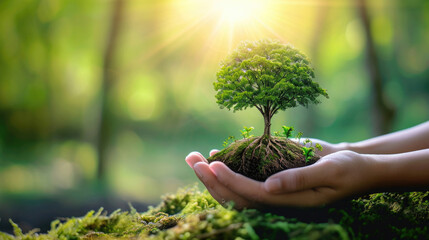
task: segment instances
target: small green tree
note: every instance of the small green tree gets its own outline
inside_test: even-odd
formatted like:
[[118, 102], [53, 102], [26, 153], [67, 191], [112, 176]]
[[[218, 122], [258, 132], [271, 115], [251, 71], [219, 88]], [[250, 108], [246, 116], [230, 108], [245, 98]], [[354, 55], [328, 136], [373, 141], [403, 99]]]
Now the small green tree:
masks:
[[270, 138], [271, 119], [279, 110], [283, 110], [301, 105], [306, 106], [310, 103], [319, 103], [318, 97], [321, 95], [327, 98], [328, 96], [326, 90], [321, 88], [318, 83], [313, 81], [314, 76], [314, 72], [307, 57], [296, 49], [289, 45], [285, 45], [277, 41], [269, 40], [262, 40], [253, 42], [246, 41], [241, 43], [236, 50], [229, 55], [221, 64], [221, 68], [217, 75], [217, 82], [214, 83], [214, 87], [217, 92], [216, 96], [217, 102], [221, 108], [225, 107], [229, 110], [233, 109], [233, 111], [241, 110], [251, 107], [257, 108], [264, 118], [264, 136]]

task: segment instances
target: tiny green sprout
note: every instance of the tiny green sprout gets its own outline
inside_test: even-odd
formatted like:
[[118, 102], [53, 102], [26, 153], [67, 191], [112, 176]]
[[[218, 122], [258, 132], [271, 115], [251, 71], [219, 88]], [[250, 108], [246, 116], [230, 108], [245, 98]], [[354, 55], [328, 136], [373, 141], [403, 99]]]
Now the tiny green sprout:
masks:
[[223, 143], [223, 147], [226, 147], [229, 143], [231, 139], [231, 142], [235, 140], [235, 137], [233, 136], [229, 136]]
[[307, 138], [308, 139], [305, 139], [303, 143], [305, 144], [303, 145], [309, 144], [311, 146], [312, 145], [312, 141], [311, 140]]
[[254, 130], [254, 127], [246, 127], [244, 126], [243, 130], [239, 130], [241, 131], [241, 134], [245, 140], [245, 138], [250, 138], [254, 136], [249, 134], [251, 133], [250, 132]]
[[298, 132], [296, 136], [296, 137], [298, 140], [299, 143], [300, 141], [300, 140], [303, 134], [302, 132]]
[[292, 135], [293, 130], [294, 130], [293, 126], [288, 127], [286, 126], [282, 126], [283, 130], [284, 130], [284, 134], [286, 138], [290, 138]]
[[312, 147], [302, 147], [303, 154], [305, 158], [306, 162], [307, 163], [311, 158], [312, 157], [314, 156], [314, 148]]
[[274, 136], [281, 137], [282, 135], [279, 131], [275, 131], [274, 134]]
[[322, 145], [318, 143], [317, 142], [315, 146], [317, 150], [318, 149], [320, 151], [324, 150], [323, 149]]

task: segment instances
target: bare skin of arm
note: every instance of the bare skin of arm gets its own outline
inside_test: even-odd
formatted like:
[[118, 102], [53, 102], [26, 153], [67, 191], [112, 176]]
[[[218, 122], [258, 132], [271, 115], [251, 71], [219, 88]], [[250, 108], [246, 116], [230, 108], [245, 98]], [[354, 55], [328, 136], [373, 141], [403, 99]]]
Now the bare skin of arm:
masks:
[[[424, 123], [413, 128], [353, 144], [332, 144], [314, 139], [324, 146], [323, 156], [317, 163], [305, 167], [286, 170], [273, 175], [264, 182], [256, 181], [234, 172], [221, 162], [213, 162], [209, 165], [206, 159], [199, 153], [194, 152], [187, 156], [186, 161], [194, 170], [199, 178], [205, 185], [214, 198], [221, 203], [234, 200], [237, 208], [250, 207], [257, 207], [261, 205], [296, 206], [317, 206], [329, 203], [350, 196], [379, 191], [429, 189], [429, 143], [428, 139], [429, 133], [429, 123]], [[361, 153], [348, 150], [342, 150], [343, 147], [355, 145]], [[376, 154], [363, 154], [371, 151]], [[394, 154], [400, 150], [406, 152]], [[404, 144], [404, 137], [408, 142]], [[390, 145], [391, 140], [393, 146], [383, 146]], [[402, 142], [405, 146], [400, 146]], [[422, 150], [417, 150], [417, 146]]]
[[409, 152], [429, 148], [429, 121], [410, 128], [392, 133], [380, 136], [366, 140], [354, 143], [343, 142], [345, 143], [332, 144], [318, 139], [310, 139], [315, 143], [320, 143], [325, 149], [320, 153], [324, 155], [343, 150], [348, 150], [364, 154], [391, 154]]

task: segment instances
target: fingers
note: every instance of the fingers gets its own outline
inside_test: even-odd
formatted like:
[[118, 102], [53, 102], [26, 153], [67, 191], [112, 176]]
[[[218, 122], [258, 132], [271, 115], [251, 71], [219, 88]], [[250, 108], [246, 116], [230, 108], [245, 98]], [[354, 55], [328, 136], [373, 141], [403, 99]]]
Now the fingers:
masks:
[[266, 192], [264, 188], [262, 183], [246, 177], [240, 174], [238, 174], [229, 169], [226, 165], [221, 162], [212, 162], [210, 165], [210, 169], [213, 171], [220, 183], [233, 192], [235, 192], [247, 199], [249, 199], [255, 202], [264, 202], [263, 195]]
[[230, 170], [227, 166], [220, 162], [214, 162], [210, 164], [210, 168], [216, 176], [219, 182], [228, 189], [251, 202], [255, 204], [263, 204], [285, 206], [315, 206], [322, 205], [329, 201], [334, 192], [334, 190], [327, 188], [308, 189], [303, 191], [283, 194], [273, 194], [266, 191], [263, 182], [259, 182], [236, 173]]
[[[197, 152], [191, 152], [185, 159], [185, 160], [190, 167], [193, 168], [194, 165], [199, 162], [206, 162], [207, 164], [207, 160], [201, 153]], [[210, 152], [210, 156], [212, 156], [218, 152], [220, 151], [216, 149], [212, 149]]]
[[295, 192], [299, 191], [306, 190], [318, 187], [330, 187], [327, 180], [331, 174], [332, 170], [329, 166], [329, 163], [321, 162], [321, 163], [312, 165], [305, 167], [298, 168], [286, 170], [275, 174], [269, 177], [264, 183], [264, 188], [267, 192], [276, 194], [281, 193], [286, 193]]
[[194, 165], [199, 162], [203, 162], [207, 163], [207, 160], [203, 157], [201, 153], [197, 152], [191, 152], [185, 159], [185, 160], [190, 167], [193, 168]]
[[216, 149], [212, 149], [209, 154], [211, 156], [212, 156], [220, 151]]
[[231, 191], [223, 185], [219, 183], [215, 175], [212, 171], [207, 163], [203, 162], [199, 162], [194, 165], [194, 170], [201, 182], [205, 185], [207, 189], [210, 193], [220, 204], [225, 205], [226, 202], [233, 201], [235, 204], [235, 208], [241, 209], [245, 207], [251, 207], [252, 205], [251, 203], [240, 196]]

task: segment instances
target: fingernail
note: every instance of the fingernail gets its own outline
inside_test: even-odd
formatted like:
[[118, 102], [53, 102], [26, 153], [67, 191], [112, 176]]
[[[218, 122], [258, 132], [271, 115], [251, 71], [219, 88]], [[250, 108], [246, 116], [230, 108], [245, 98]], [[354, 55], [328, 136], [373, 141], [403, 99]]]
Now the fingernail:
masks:
[[264, 186], [266, 190], [266, 191], [271, 192], [276, 192], [280, 190], [281, 188], [281, 181], [277, 178], [272, 178], [274, 179], [269, 179], [265, 182]]
[[209, 166], [211, 170], [216, 177], [218, 177], [218, 172], [217, 174], [218, 169], [217, 171], [215, 164], [216, 166], [216, 160], [215, 162], [211, 162]]
[[189, 153], [185, 158], [185, 159], [189, 157], [189, 156], [194, 154], [198, 152], [195, 151], [193, 151]]
[[196, 152], [192, 152], [188, 154], [185, 158], [185, 160], [190, 167], [193, 168], [193, 165], [197, 162], [199, 161], [195, 161], [195, 158], [189, 158], [193, 155], [195, 155], [198, 153]]

